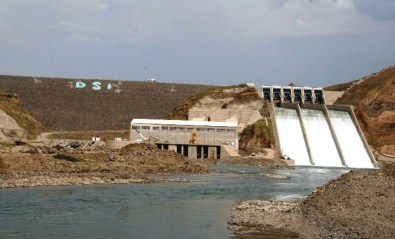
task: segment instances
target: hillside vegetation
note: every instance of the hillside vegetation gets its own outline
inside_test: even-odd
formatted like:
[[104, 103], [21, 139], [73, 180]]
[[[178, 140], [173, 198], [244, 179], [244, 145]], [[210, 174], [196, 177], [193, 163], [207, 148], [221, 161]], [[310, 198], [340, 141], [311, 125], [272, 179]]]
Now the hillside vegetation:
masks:
[[390, 67], [363, 79], [354, 85], [340, 98], [334, 104], [340, 104], [351, 105], [355, 107], [355, 112], [361, 127], [365, 134], [370, 145], [374, 146], [375, 148], [391, 154], [395, 154], [395, 67]]
[[8, 93], [4, 91], [0, 90], [0, 109], [4, 111], [8, 115], [14, 119], [18, 124], [27, 134], [28, 138], [33, 138], [44, 130], [44, 126], [34, 118], [29, 110], [27, 110], [17, 97], [15, 94]]
[[[208, 86], [188, 84], [159, 83], [132, 81], [96, 80], [32, 77], [8, 76], [0, 76], [0, 88], [8, 92], [16, 93], [21, 103], [32, 113], [33, 117], [43, 124], [48, 129], [54, 131], [79, 131], [122, 130], [129, 129], [132, 118], [148, 118], [159, 119], [163, 118], [184, 99], [206, 88]], [[100, 90], [94, 90], [95, 87], [94, 82], [98, 82], [102, 85]], [[76, 87], [78, 84], [86, 86], [80, 88]]]
[[324, 88], [325, 91], [345, 91], [349, 88], [355, 83], [358, 81], [353, 81], [351, 82], [345, 83], [329, 86]]
[[247, 149], [256, 148], [271, 148], [271, 146], [275, 144], [274, 140], [272, 124], [271, 120], [266, 118], [267, 119], [261, 119], [257, 121], [253, 124], [252, 125], [248, 125], [240, 134], [240, 149], [249, 150]]

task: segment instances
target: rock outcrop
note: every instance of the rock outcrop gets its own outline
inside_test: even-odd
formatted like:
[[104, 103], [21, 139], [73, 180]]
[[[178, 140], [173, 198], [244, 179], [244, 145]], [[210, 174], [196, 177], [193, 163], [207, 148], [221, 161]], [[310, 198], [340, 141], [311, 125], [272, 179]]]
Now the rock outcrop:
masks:
[[0, 142], [11, 143], [22, 141], [26, 141], [26, 134], [22, 128], [20, 127], [16, 121], [4, 112], [4, 111], [0, 109]]

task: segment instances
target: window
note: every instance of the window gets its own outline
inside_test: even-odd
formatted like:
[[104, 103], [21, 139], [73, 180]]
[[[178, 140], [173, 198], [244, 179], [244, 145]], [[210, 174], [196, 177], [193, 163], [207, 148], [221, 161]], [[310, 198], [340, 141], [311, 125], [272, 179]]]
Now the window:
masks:
[[186, 128], [187, 131], [193, 131], [195, 129], [193, 128]]
[[140, 126], [132, 126], [132, 129], [140, 129]]
[[170, 131], [176, 131], [177, 129], [177, 127], [170, 127]]
[[150, 126], [142, 126], [141, 128], [144, 130], [149, 130], [150, 128]]
[[158, 126], [154, 126], [153, 125], [152, 130], [159, 130], [161, 128]]
[[207, 132], [214, 132], [216, 130], [212, 128], [207, 128]]
[[181, 131], [185, 131], [185, 128], [183, 127], [178, 127], [178, 130]]
[[205, 128], [197, 128], [197, 131], [205, 131]]
[[235, 129], [227, 129], [226, 132], [230, 133], [234, 133], [235, 131]]
[[161, 129], [164, 130], [168, 130], [168, 126], [162, 126]]
[[225, 129], [216, 129], [216, 132], [225, 132]]

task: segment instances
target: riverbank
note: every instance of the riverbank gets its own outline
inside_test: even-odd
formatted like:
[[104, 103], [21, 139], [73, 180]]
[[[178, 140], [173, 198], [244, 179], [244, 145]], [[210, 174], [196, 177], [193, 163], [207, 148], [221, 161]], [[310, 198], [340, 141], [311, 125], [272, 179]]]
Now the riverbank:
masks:
[[290, 165], [284, 160], [279, 158], [272, 157], [274, 158], [270, 158], [259, 156], [249, 156], [241, 157], [235, 156], [233, 157], [229, 157], [218, 160], [217, 163], [226, 165], [241, 166], [251, 166], [264, 168], [279, 169], [292, 169], [295, 167]]
[[234, 207], [229, 221], [230, 227], [235, 233], [238, 238], [266, 238], [270, 236], [274, 238], [395, 238], [395, 183], [395, 166], [390, 164], [380, 170], [374, 171], [351, 171], [315, 190], [304, 200], [288, 202], [276, 201], [246, 201]]
[[153, 145], [147, 144], [131, 144], [119, 150], [111, 149], [101, 146], [92, 150], [82, 150], [70, 148], [59, 149], [46, 147], [37, 147], [24, 145], [24, 149], [19, 149], [17, 153], [12, 149], [2, 149], [0, 153], [0, 188], [44, 186], [65, 185], [103, 184], [124, 183], [146, 183], [157, 182], [159, 179], [151, 179], [148, 175], [153, 175], [181, 173], [195, 174], [196, 173], [206, 173], [210, 171], [209, 164], [203, 162], [190, 160], [179, 154], [173, 151], [160, 150]]
[[163, 175], [184, 173], [189, 174], [208, 173], [211, 169], [211, 164], [246, 165], [266, 168], [285, 169], [291, 168], [282, 159], [271, 159], [259, 157], [235, 157], [218, 160], [203, 160], [189, 159], [173, 151], [162, 150], [151, 144], [130, 144], [120, 149], [109, 149], [102, 141], [94, 142], [75, 140], [52, 140], [50, 146], [34, 146], [26, 144], [10, 147], [0, 146], [0, 188], [73, 185], [100, 184], [145, 183], [159, 182], [155, 175]]

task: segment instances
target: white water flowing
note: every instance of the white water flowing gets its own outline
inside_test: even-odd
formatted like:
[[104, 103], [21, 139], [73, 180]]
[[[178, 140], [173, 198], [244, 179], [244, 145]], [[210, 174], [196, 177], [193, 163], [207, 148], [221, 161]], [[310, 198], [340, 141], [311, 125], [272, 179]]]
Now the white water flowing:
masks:
[[331, 120], [340, 145], [342, 150], [345, 162], [348, 167], [363, 168], [374, 168], [369, 154], [364, 145], [364, 143], [349, 113], [345, 111], [328, 110], [329, 114]]
[[336, 145], [328, 123], [323, 111], [319, 110], [305, 109], [301, 109], [304, 124], [310, 148], [311, 155], [315, 166], [334, 167], [343, 167], [342, 162]]
[[290, 158], [295, 160], [295, 165], [311, 165], [308, 154], [299, 118], [296, 110], [294, 109], [275, 107], [276, 115], [276, 124], [279, 136], [280, 143], [283, 156], [284, 155], [288, 155]]

